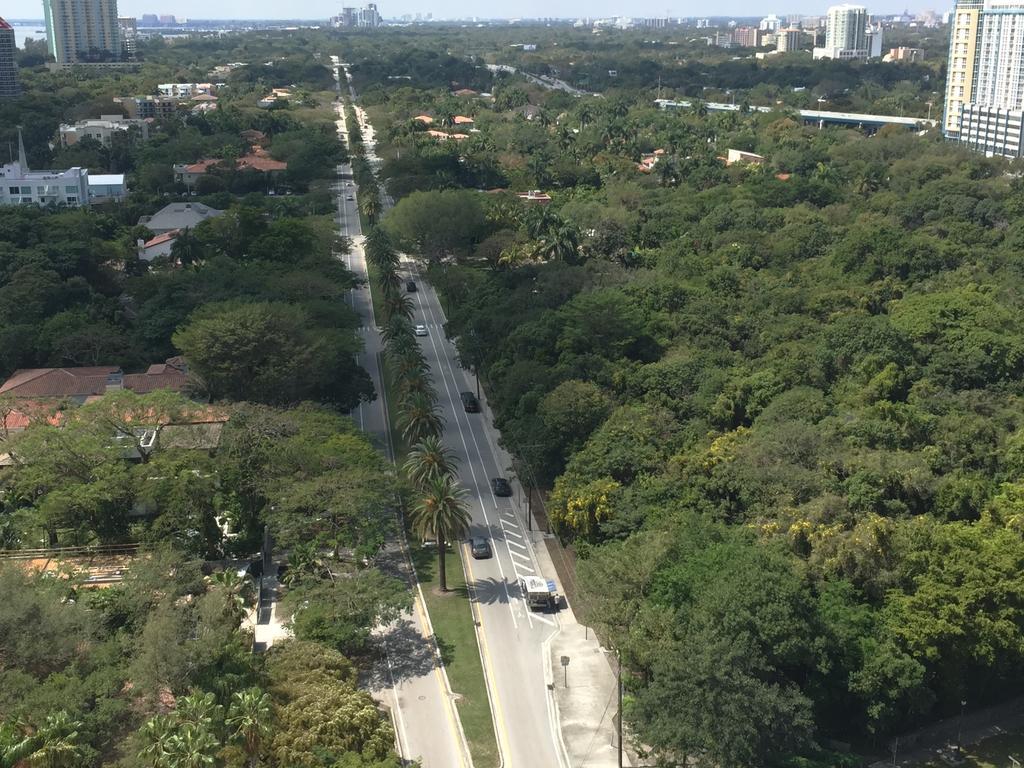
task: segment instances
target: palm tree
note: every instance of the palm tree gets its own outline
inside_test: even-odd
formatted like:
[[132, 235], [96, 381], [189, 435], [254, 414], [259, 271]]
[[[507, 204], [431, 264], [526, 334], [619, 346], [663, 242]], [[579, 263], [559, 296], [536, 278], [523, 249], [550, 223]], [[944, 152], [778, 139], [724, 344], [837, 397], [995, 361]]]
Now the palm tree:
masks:
[[526, 227], [527, 233], [531, 238], [540, 239], [547, 237], [549, 233], [555, 230], [562, 225], [562, 219], [553, 211], [546, 206], [540, 206], [533, 209], [526, 219]]
[[8, 723], [1, 723], [0, 728], [0, 768], [12, 768], [19, 764], [35, 750], [35, 741], [33, 736], [27, 735], [21, 730]]
[[431, 479], [424, 489], [424, 493], [412, 510], [411, 519], [412, 530], [423, 540], [428, 540], [433, 537], [437, 541], [439, 583], [442, 593], [447, 591], [445, 564], [445, 555], [446, 541], [461, 538], [467, 532], [470, 520], [468, 506], [464, 498], [465, 492], [449, 474]]
[[206, 729], [211, 726], [220, 708], [213, 693], [208, 692], [204, 693], [195, 693], [179, 698], [176, 703], [175, 712], [176, 719], [183, 724], [189, 724]]
[[381, 332], [381, 338], [384, 345], [390, 351], [392, 347], [400, 347], [401, 345], [411, 343], [415, 345], [415, 339], [410, 321], [404, 317], [398, 316], [394, 317], [386, 317]]
[[450, 128], [454, 126], [455, 122], [455, 115], [450, 109], [443, 109], [438, 114], [438, 123], [441, 128]]
[[551, 260], [561, 260], [568, 264], [573, 264], [577, 262], [579, 256], [580, 242], [580, 233], [577, 227], [571, 223], [563, 222], [558, 228], [551, 232], [538, 243], [537, 255], [543, 258]]
[[174, 734], [173, 719], [164, 715], [157, 715], [147, 721], [139, 731], [145, 745], [138, 753], [139, 759], [145, 761], [153, 768], [163, 768], [167, 763], [169, 744]]
[[45, 722], [31, 737], [34, 743], [32, 751], [23, 758], [25, 765], [34, 768], [76, 768], [81, 762], [84, 756], [77, 742], [81, 723], [71, 719], [67, 712], [61, 711], [47, 716]]
[[178, 262], [183, 268], [199, 264], [203, 261], [202, 244], [196, 236], [191, 228], [187, 227], [175, 237], [171, 247], [170, 254], [171, 260]]
[[225, 723], [234, 730], [235, 738], [240, 739], [247, 757], [250, 768], [254, 768], [262, 741], [270, 733], [271, 697], [258, 688], [251, 688], [235, 693]]
[[385, 299], [400, 294], [402, 286], [402, 278], [395, 269], [379, 269], [378, 282]]
[[580, 122], [580, 131], [582, 132], [585, 127], [593, 120], [594, 113], [592, 108], [588, 102], [582, 103], [577, 111], [577, 115]]
[[398, 424], [402, 431], [403, 438], [409, 443], [416, 443], [427, 437], [441, 434], [443, 423], [435, 405], [427, 396], [418, 393], [402, 401], [399, 405]]
[[[391, 373], [400, 391], [408, 391], [424, 389], [429, 389], [430, 375], [430, 368], [427, 364], [427, 358], [417, 349], [408, 354], [387, 355], [393, 367]], [[419, 386], [420, 382], [428, 386]], [[435, 399], [431, 395], [431, 400]]]
[[215, 754], [219, 747], [217, 739], [206, 729], [191, 723], [186, 723], [169, 739], [166, 764], [168, 768], [203, 768], [203, 766], [213, 765], [215, 761]]
[[439, 477], [450, 476], [454, 475], [457, 462], [454, 452], [444, 446], [440, 438], [436, 436], [430, 436], [419, 442], [411, 448], [404, 466], [405, 471], [409, 479], [418, 487], [424, 487], [431, 481]]
[[414, 314], [414, 308], [412, 300], [405, 294], [399, 294], [385, 298], [383, 308], [384, 317], [389, 319], [399, 317], [411, 321]]
[[224, 599], [223, 611], [225, 616], [241, 621], [246, 612], [246, 607], [251, 597], [252, 589], [252, 583], [249, 577], [234, 570], [225, 570], [213, 574], [208, 577], [208, 581], [222, 592]]
[[375, 224], [382, 211], [382, 206], [378, 189], [367, 189], [365, 194], [360, 195], [358, 203], [360, 211], [366, 218], [371, 226]]

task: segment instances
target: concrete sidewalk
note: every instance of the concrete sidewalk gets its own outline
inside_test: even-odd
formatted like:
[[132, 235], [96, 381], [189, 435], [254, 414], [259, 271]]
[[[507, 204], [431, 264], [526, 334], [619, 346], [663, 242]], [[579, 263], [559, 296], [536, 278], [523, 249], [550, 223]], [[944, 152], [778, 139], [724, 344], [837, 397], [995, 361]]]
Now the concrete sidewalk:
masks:
[[291, 632], [286, 628], [285, 623], [288, 617], [282, 617], [278, 615], [278, 606], [281, 588], [278, 580], [276, 563], [272, 563], [270, 567], [263, 576], [263, 601], [252, 610], [243, 625], [252, 628], [254, 632], [254, 643], [257, 651], [264, 651], [273, 646], [274, 643], [291, 637]]
[[[563, 745], [571, 768], [618, 768], [617, 728], [615, 720], [618, 710], [616, 660], [614, 654], [601, 647], [595, 634], [577, 620], [570, 605], [564, 600], [557, 615], [560, 629], [549, 642], [550, 679], [553, 683], [550, 694]], [[530, 533], [538, 563], [546, 578], [557, 579], [557, 574], [544, 539], [548, 535], [535, 530]], [[634, 765], [627, 750], [623, 752], [623, 765]], [[562, 656], [570, 658], [568, 668], [562, 666]]]

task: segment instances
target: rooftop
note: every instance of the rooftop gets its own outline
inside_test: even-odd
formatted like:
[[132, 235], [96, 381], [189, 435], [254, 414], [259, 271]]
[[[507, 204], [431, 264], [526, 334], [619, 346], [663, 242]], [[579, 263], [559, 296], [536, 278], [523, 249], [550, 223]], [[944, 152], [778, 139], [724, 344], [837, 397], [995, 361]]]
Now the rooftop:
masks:
[[82, 401], [92, 396], [104, 395], [109, 389], [127, 389], [141, 394], [160, 389], [183, 390], [188, 380], [187, 367], [180, 358], [171, 358], [163, 367], [154, 371], [153, 365], [145, 373], [124, 374], [118, 366], [19, 369], [0, 386], [0, 394], [21, 398], [70, 398]]
[[224, 212], [199, 203], [180, 202], [169, 204], [159, 211], [151, 216], [143, 216], [138, 223], [145, 226], [156, 234], [167, 232], [177, 229], [193, 228], [206, 219], [222, 215]]

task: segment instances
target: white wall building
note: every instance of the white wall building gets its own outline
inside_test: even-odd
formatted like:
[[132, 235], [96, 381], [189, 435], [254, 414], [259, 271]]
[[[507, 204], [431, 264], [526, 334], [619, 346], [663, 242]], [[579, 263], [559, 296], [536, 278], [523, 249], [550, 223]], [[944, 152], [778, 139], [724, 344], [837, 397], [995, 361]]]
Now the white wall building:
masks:
[[49, 50], [58, 65], [95, 61], [121, 61], [122, 49], [116, 0], [44, 0], [43, 5]]
[[947, 137], [957, 139], [970, 148], [991, 155], [1019, 157], [1023, 154], [1021, 127], [1024, 113], [1024, 0], [962, 0], [956, 4], [952, 21], [943, 129]]
[[88, 189], [89, 201], [93, 203], [110, 202], [122, 202], [127, 196], [128, 191], [125, 182], [125, 176], [121, 174], [100, 174], [88, 176]]
[[191, 98], [198, 95], [211, 95], [216, 87], [211, 83], [164, 83], [157, 86], [158, 94], [165, 97], [186, 98]]
[[89, 204], [88, 173], [87, 169], [76, 167], [62, 171], [32, 171], [20, 162], [14, 162], [0, 166], [0, 205], [36, 204], [41, 205], [63, 205], [77, 207]]
[[869, 42], [867, 34], [867, 9], [863, 6], [846, 4], [830, 7], [827, 14], [825, 47], [815, 48], [813, 54], [815, 59], [829, 58], [834, 59], [863, 59], [869, 56]]
[[759, 26], [759, 30], [763, 32], [769, 32], [773, 33], [778, 31], [782, 26], [782, 21], [776, 14], [769, 14], [760, 21]]
[[142, 139], [147, 141], [149, 134], [149, 125], [145, 120], [131, 119], [125, 118], [120, 115], [101, 115], [99, 119], [93, 119], [80, 121], [74, 125], [62, 124], [59, 129], [60, 137], [62, 146], [67, 147], [72, 146], [83, 138], [88, 137], [95, 139], [107, 147], [111, 147], [111, 137], [117, 133], [126, 133], [133, 127], [137, 128]]

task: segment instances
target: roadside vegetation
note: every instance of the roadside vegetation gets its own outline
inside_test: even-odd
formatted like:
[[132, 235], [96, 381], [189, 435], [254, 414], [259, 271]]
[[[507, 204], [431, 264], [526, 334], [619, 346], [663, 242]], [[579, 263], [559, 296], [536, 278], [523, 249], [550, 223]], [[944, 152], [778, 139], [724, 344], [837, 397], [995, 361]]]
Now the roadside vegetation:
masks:
[[[1024, 657], [1014, 640], [1024, 629], [1018, 565], [1024, 553], [1016, 508], [1024, 326], [1015, 258], [1022, 190], [1009, 163], [964, 153], [937, 136], [887, 128], [872, 137], [853, 130], [805, 128], [787, 114], [663, 112], [643, 98], [612, 92], [603, 100], [546, 93], [512, 77], [492, 80], [489, 100], [470, 84], [363, 82], [371, 112], [380, 123], [382, 179], [398, 202], [380, 223], [396, 242], [428, 257], [463, 359], [478, 363], [505, 440], [548, 489], [551, 524], [578, 556], [582, 615], [622, 657], [627, 679], [627, 715], [636, 740], [667, 761], [695, 757], [715, 765], [840, 765], [885, 752], [895, 736], [933, 720], [1014, 696], [1024, 678]], [[478, 132], [447, 140], [426, 132], [420, 114], [447, 124], [449, 114], [469, 116]], [[755, 156], [727, 164], [730, 148]], [[537, 188], [551, 199], [527, 198]]]

